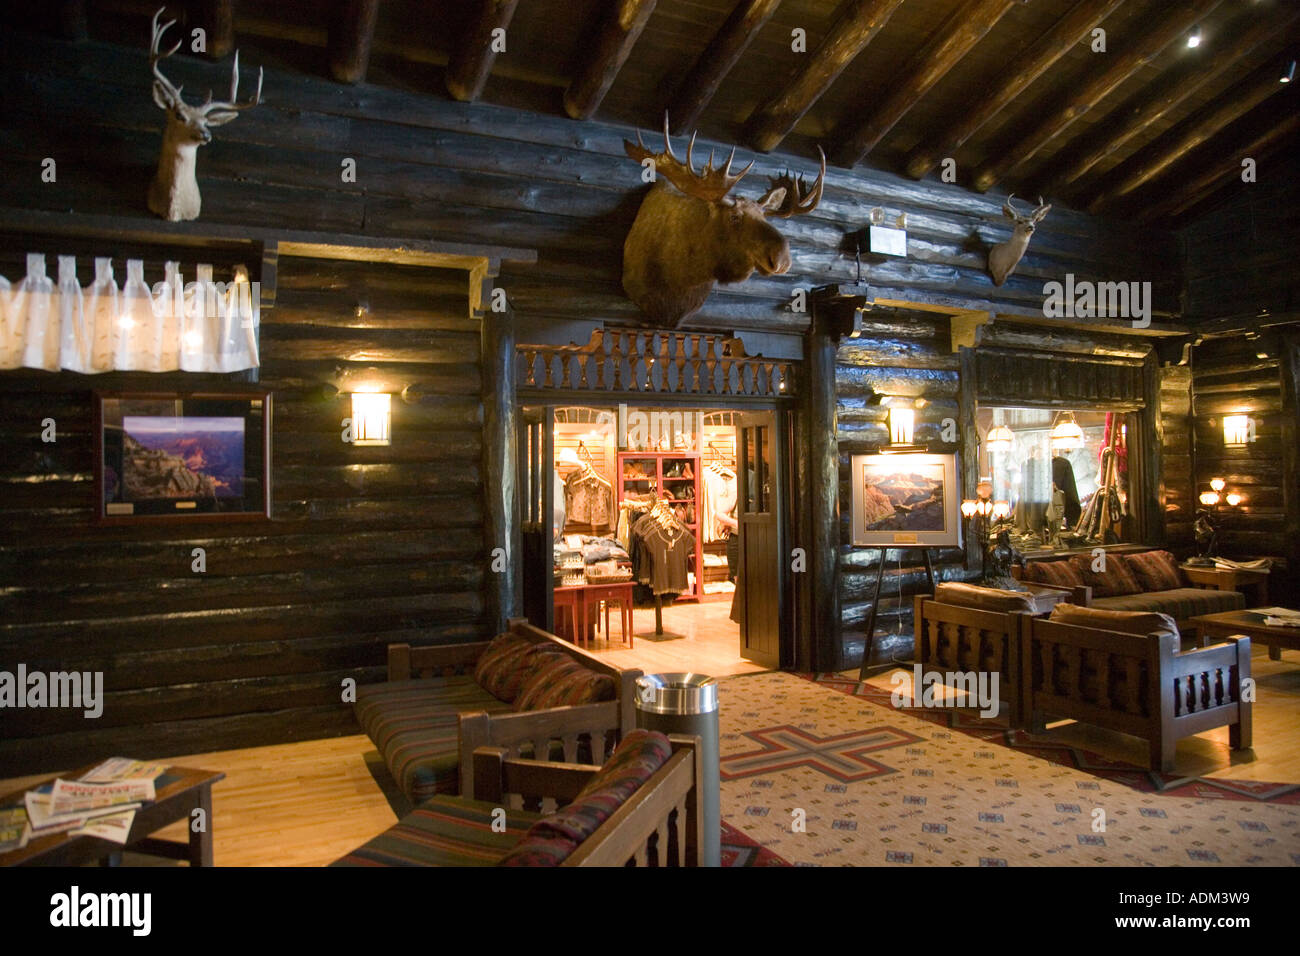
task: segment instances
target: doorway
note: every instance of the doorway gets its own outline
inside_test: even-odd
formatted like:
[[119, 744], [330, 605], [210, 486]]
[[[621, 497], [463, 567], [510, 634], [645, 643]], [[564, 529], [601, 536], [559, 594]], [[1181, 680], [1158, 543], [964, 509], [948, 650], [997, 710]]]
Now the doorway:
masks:
[[782, 594], [784, 586], [779, 549], [784, 538], [785, 502], [780, 480], [784, 468], [776, 408], [730, 408], [686, 405], [652, 406], [526, 405], [520, 415], [519, 452], [524, 559], [524, 610], [530, 620], [620, 665], [652, 672], [696, 671], [721, 676], [778, 668], [783, 660]]

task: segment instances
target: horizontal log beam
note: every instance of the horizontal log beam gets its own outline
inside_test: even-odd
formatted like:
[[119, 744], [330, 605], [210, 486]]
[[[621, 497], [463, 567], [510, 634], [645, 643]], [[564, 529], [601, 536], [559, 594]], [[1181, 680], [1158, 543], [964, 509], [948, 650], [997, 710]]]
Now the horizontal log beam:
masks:
[[1141, 69], [1166, 47], [1220, 4], [1221, 0], [1187, 0], [1172, 8], [1160, 8], [1157, 20], [1150, 30], [1133, 41], [1106, 68], [1099, 71], [1063, 103], [1018, 139], [1015, 144], [976, 173], [973, 185], [980, 192], [986, 191], [995, 184], [1017, 173], [1046, 146], [1057, 138], [1080, 117], [1097, 106], [1112, 92]]
[[1118, 201], [1139, 187], [1162, 176], [1173, 166], [1235, 120], [1243, 116], [1278, 91], [1288, 89], [1289, 84], [1278, 83], [1277, 65], [1270, 62], [1259, 68], [1219, 97], [1216, 106], [1197, 113], [1173, 128], [1133, 156], [1109, 175], [1103, 188], [1093, 196], [1087, 207], [1088, 211], [1095, 214], [1101, 210], [1114, 207]]
[[656, 6], [656, 0], [613, 0], [595, 40], [591, 57], [571, 83], [564, 95], [564, 108], [571, 119], [586, 120], [593, 116], [612, 86]]
[[329, 45], [330, 71], [333, 78], [340, 83], [355, 84], [364, 81], [368, 67], [379, 4], [379, 0], [340, 0], [329, 28]]
[[1142, 90], [1114, 112], [1117, 121], [1106, 125], [1112, 132], [1091, 148], [1071, 151], [1071, 156], [1061, 170], [1051, 178], [1046, 191], [1056, 191], [1081, 179], [1100, 162], [1113, 155], [1136, 135], [1145, 131], [1198, 90], [1221, 76], [1264, 41], [1288, 30], [1300, 14], [1299, 8], [1279, 12], [1279, 16], [1267, 16], [1256, 10], [1244, 15], [1249, 23], [1226, 48], [1217, 51], [1208, 63], [1198, 61], [1168, 74], [1152, 91]]
[[460, 40], [449, 62], [445, 77], [446, 88], [454, 98], [463, 102], [472, 102], [481, 95], [498, 54], [495, 31], [508, 29], [518, 4], [518, 0], [479, 0], [478, 8], [465, 34]]
[[861, 161], [917, 102], [957, 64], [998, 22], [1019, 0], [967, 0], [958, 7], [891, 81], [889, 94], [871, 107], [865, 118], [848, 133], [837, 148], [841, 166], [851, 167]]
[[783, 90], [760, 106], [750, 118], [746, 139], [753, 147], [765, 153], [774, 149], [794, 127], [798, 121], [885, 25], [903, 0], [854, 0], [846, 8], [829, 32], [811, 55], [807, 56], [805, 64]]
[[672, 133], [681, 134], [691, 130], [714, 97], [720, 85], [761, 30], [780, 6], [781, 0], [741, 0], [735, 7], [725, 23], [686, 75], [668, 108]]

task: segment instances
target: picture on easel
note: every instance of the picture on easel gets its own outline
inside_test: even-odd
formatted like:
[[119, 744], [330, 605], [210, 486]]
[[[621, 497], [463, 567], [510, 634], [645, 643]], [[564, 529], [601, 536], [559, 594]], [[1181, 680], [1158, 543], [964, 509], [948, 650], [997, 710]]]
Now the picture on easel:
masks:
[[957, 475], [956, 454], [905, 453], [852, 455], [851, 463], [852, 509], [852, 545], [869, 547], [960, 547], [959, 499], [960, 491]]

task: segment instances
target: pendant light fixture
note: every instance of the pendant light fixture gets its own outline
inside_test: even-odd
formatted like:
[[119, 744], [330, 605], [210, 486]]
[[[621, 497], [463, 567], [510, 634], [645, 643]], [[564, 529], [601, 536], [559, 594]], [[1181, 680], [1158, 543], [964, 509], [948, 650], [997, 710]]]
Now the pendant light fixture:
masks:
[[1049, 445], [1053, 451], [1069, 451], [1083, 448], [1085, 443], [1083, 430], [1077, 423], [1072, 412], [1067, 411], [1056, 415], [1049, 437]]
[[1005, 425], [999, 424], [990, 429], [986, 436], [985, 443], [987, 448], [991, 451], [1007, 451], [1012, 447], [1015, 437], [1011, 429]]

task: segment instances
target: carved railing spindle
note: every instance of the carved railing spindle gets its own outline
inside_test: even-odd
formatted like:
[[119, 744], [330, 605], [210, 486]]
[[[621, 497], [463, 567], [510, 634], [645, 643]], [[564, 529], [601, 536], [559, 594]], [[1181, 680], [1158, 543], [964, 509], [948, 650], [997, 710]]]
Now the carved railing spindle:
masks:
[[612, 388], [617, 391], [622, 389], [624, 375], [623, 370], [623, 364], [624, 350], [621, 345], [625, 342], [625, 334], [621, 332], [614, 332], [611, 353], [611, 358], [613, 369], [613, 375]]
[[632, 332], [629, 336], [629, 374], [628, 389], [632, 391], [640, 391], [640, 385], [638, 365], [639, 361], [639, 334]]

